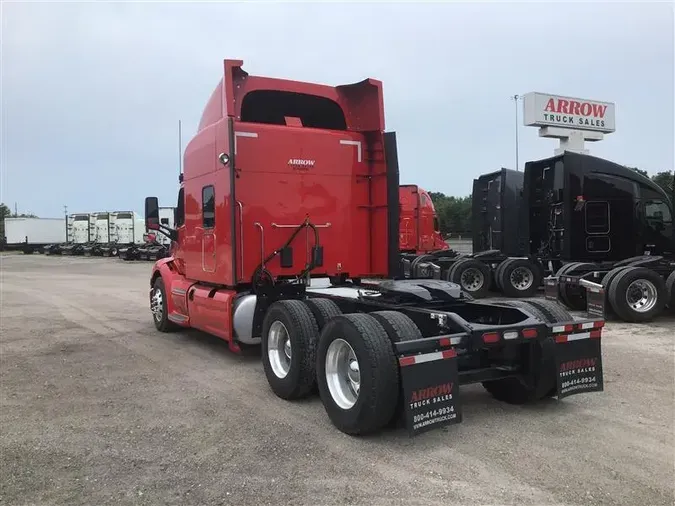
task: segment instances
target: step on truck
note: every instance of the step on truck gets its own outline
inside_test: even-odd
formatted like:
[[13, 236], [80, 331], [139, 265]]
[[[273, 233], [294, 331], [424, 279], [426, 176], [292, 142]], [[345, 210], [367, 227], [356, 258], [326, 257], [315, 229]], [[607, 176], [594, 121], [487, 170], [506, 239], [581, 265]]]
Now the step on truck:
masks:
[[66, 222], [64, 218], [40, 218], [18, 217], [8, 217], [4, 219], [4, 236], [0, 245], [0, 250], [12, 250], [21, 251], [25, 254], [31, 254], [37, 251], [42, 254], [47, 247], [54, 243], [64, 242], [66, 234]]
[[[439, 280], [405, 280], [400, 278], [399, 225], [399, 178], [395, 132], [385, 132], [382, 84], [374, 78], [338, 87], [249, 75], [237, 60], [225, 60], [222, 77], [205, 106], [196, 134], [186, 146], [177, 199], [175, 229], [160, 225], [158, 199], [150, 196], [144, 202], [147, 229], [161, 232], [172, 240], [171, 256], [155, 262], [149, 281], [149, 313], [161, 333], [192, 327], [224, 339], [234, 353], [251, 346], [260, 348], [264, 372], [271, 391], [282, 400], [300, 399], [317, 390], [330, 421], [342, 432], [354, 435], [374, 432], [401, 422], [412, 435], [462, 420], [461, 386], [480, 382], [496, 399], [515, 404], [602, 390], [601, 318], [575, 319], [557, 303], [549, 301], [473, 302], [456, 283]], [[329, 280], [344, 275], [347, 281], [337, 286]]]
[[[627, 167], [593, 156], [567, 152], [558, 156], [526, 164], [524, 172], [506, 170], [483, 175], [474, 182], [473, 204], [474, 254], [436, 259], [434, 263], [439, 278], [456, 280], [475, 297], [485, 296], [486, 290], [476, 291], [457, 274], [468, 267], [478, 270], [478, 260], [487, 267], [486, 271], [491, 277], [491, 288], [511, 297], [529, 297], [556, 282], [560, 302], [573, 311], [586, 308], [587, 287], [578, 283], [581, 278], [604, 287], [608, 314], [630, 322], [648, 321], [668, 310], [675, 311], [675, 240], [673, 236], [673, 198], [648, 178]], [[614, 275], [619, 272], [627, 272], [619, 278]], [[425, 272], [416, 272], [418, 278]]]

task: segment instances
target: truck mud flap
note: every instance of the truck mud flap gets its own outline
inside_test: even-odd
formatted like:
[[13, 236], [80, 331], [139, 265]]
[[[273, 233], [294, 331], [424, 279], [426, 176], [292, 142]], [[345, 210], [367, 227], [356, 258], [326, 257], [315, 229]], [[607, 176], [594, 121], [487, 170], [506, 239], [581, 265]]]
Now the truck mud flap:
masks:
[[600, 318], [604, 320], [606, 316], [605, 308], [606, 304], [606, 296], [604, 287], [600, 284], [592, 282], [576, 276], [566, 276], [564, 275], [559, 277], [551, 276], [544, 278], [544, 294], [546, 299], [557, 302], [562, 304], [559, 299], [560, 287], [566, 285], [578, 285], [583, 287], [586, 292], [586, 312], [590, 318]]
[[462, 422], [459, 398], [459, 377], [456, 354], [453, 349], [446, 350], [399, 358], [403, 395], [406, 428], [411, 437], [439, 427]]
[[601, 346], [601, 335], [604, 321], [596, 321], [563, 325], [551, 327], [554, 334], [557, 377], [557, 398], [561, 399], [575, 394], [604, 391]]
[[559, 293], [558, 288], [558, 278], [553, 276], [545, 277], [543, 281], [544, 283], [544, 295], [546, 299], [553, 301], [558, 301]]

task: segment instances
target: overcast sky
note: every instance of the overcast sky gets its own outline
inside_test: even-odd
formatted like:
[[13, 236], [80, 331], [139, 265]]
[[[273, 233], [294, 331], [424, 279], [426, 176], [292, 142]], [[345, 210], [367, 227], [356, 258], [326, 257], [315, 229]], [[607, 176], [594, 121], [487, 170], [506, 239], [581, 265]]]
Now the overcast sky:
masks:
[[[141, 213], [145, 195], [157, 195], [163, 205], [175, 205], [178, 164], [177, 121], [182, 119], [184, 145], [195, 132], [203, 107], [221, 75], [223, 58], [243, 59], [246, 72], [337, 85], [374, 77], [384, 82], [387, 129], [397, 131], [402, 183], [415, 183], [425, 188], [457, 196], [469, 194], [474, 176], [514, 164], [514, 103], [509, 96], [537, 91], [616, 102], [616, 132], [589, 146], [593, 154], [652, 172], [673, 168], [674, 52], [672, 3], [534, 3], [360, 4], [352, 3], [238, 4], [2, 3], [2, 186], [0, 199], [21, 212], [33, 212], [41, 216], [60, 216], [66, 203], [70, 212], [134, 209]], [[520, 120], [520, 162], [551, 156], [558, 141], [539, 138], [536, 128], [523, 126]]]

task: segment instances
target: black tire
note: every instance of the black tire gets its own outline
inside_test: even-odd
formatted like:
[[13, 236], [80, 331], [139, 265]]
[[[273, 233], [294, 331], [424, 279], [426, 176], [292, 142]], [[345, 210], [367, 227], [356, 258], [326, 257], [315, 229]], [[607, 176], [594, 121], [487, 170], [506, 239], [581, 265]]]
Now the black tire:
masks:
[[[317, 353], [317, 380], [321, 399], [330, 420], [342, 432], [353, 435], [361, 435], [376, 431], [387, 425], [393, 419], [399, 398], [399, 369], [392, 345], [386, 331], [374, 316], [362, 313], [337, 316], [329, 321], [320, 335]], [[326, 359], [330, 345], [340, 339], [346, 341], [354, 352], [358, 361], [360, 376], [360, 388], [354, 404], [350, 407], [338, 405], [332, 396], [326, 376]]]
[[543, 299], [533, 299], [527, 301], [533, 306], [537, 308], [545, 315], [547, 323], [557, 323], [574, 321], [574, 317], [569, 312], [554, 301]]
[[504, 267], [508, 265], [513, 259], [508, 257], [507, 259], [498, 264], [498, 265], [494, 271], [494, 282], [495, 286], [500, 293], [504, 292], [501, 282], [501, 273]]
[[397, 311], [386, 310], [368, 313], [380, 323], [386, 332], [392, 342], [401, 342], [413, 340], [422, 339], [422, 334], [420, 330], [414, 322], [409, 317], [402, 313]]
[[[572, 262], [566, 264], [559, 268], [555, 275], [557, 278], [567, 273], [570, 269], [579, 264], [579, 262]], [[558, 294], [559, 298], [563, 303], [567, 305], [569, 303], [566, 299], [566, 294], [560, 282], [558, 282]]]
[[[279, 397], [286, 400], [299, 399], [307, 396], [311, 391], [316, 380], [316, 371], [315, 366], [317, 337], [319, 333], [317, 323], [310, 309], [302, 300], [281, 300], [272, 304], [268, 309], [262, 324], [262, 359], [264, 371], [271, 389]], [[270, 335], [273, 330], [276, 334], [277, 329], [286, 332], [290, 346], [291, 357], [289, 367], [284, 377], [279, 377], [270, 361]], [[282, 324], [280, 328], [276, 323]]]
[[[150, 296], [151, 311], [153, 315], [153, 321], [156, 329], [162, 332], [169, 332], [177, 330], [180, 327], [168, 319], [167, 300], [167, 296], [162, 276], [158, 276], [153, 284], [153, 290]], [[153, 305], [153, 301], [157, 303], [161, 309], [158, 309], [159, 312], [152, 311]], [[159, 295], [159, 300], [154, 300], [158, 293]]]
[[342, 314], [342, 312], [335, 302], [329, 299], [317, 298], [309, 298], [304, 301], [312, 313], [317, 323], [319, 333], [323, 329], [326, 323], [331, 319]]
[[[559, 287], [560, 297], [567, 307], [573, 310], [581, 311], [586, 309], [587, 302], [586, 297], [586, 291], [581, 287], [568, 287], [566, 284]], [[572, 276], [578, 270], [592, 268], [596, 267], [597, 264], [580, 262], [569, 264], [568, 268], [563, 274]]]
[[499, 304], [517, 308], [522, 309], [529, 313], [536, 318], [543, 322], [547, 322], [548, 320], [547, 316], [541, 309], [537, 307], [532, 305], [530, 300], [508, 300], [506, 301], [500, 301]]
[[[415, 323], [406, 315], [400, 312], [396, 311], [385, 310], [368, 313], [373, 316], [383, 327], [392, 343], [422, 339], [422, 333]], [[405, 426], [405, 413], [404, 404], [399, 396], [394, 414], [387, 425], [388, 427]], [[399, 383], [399, 392], [401, 387]]]
[[601, 283], [606, 292], [607, 292], [611, 283], [618, 273], [626, 269], [631, 268], [628, 266], [619, 266], [621, 267], [616, 267], [607, 272], [603, 277]]
[[[502, 293], [508, 297], [520, 298], [523, 297], [531, 297], [536, 294], [542, 282], [542, 276], [540, 268], [528, 259], [514, 259], [509, 260], [507, 265], [501, 268], [499, 276]], [[511, 282], [511, 274], [518, 269], [522, 269], [524, 273], [530, 277], [530, 284], [523, 288], [519, 288]]]
[[671, 272], [666, 281], [666, 289], [668, 294], [670, 295], [668, 301], [669, 301], [668, 305], [671, 310], [675, 310], [675, 271]]
[[[457, 283], [462, 287], [462, 290], [471, 295], [474, 299], [483, 298], [487, 295], [489, 290], [492, 276], [490, 267], [482, 261], [474, 259], [468, 258], [456, 262], [450, 272], [450, 281]], [[482, 277], [482, 283], [474, 289], [471, 284], [465, 285], [462, 281], [462, 276], [468, 271], [473, 271], [477, 276]]]
[[[654, 271], [644, 267], [630, 267], [617, 274], [610, 285], [608, 297], [609, 302], [615, 314], [624, 321], [636, 323], [649, 321], [660, 314], [663, 310], [667, 301], [667, 294], [665, 281], [661, 275]], [[626, 299], [628, 289], [631, 283], [638, 280], [644, 280], [649, 282], [655, 289], [656, 298], [651, 308], [642, 312], [636, 310], [631, 307]]]
[[463, 261], [465, 259], [458, 259], [460, 260], [455, 260], [445, 271], [443, 274], [442, 278], [445, 280], [450, 282], [452, 278], [452, 273], [456, 265]]
[[532, 375], [533, 384], [528, 385], [516, 377], [512, 377], [494, 381], [482, 382], [483, 387], [497, 400], [511, 404], [521, 405], [534, 402], [555, 395], [557, 391], [557, 385], [555, 355], [555, 341], [550, 337], [529, 348], [534, 355], [531, 363], [539, 365]]
[[[556, 395], [557, 388], [555, 354], [555, 343], [553, 338], [549, 337], [529, 349], [535, 354], [532, 363], [539, 363], [538, 369], [533, 376], [534, 381], [533, 385], [528, 385], [519, 379], [515, 377], [492, 381], [482, 382], [483, 387], [497, 400], [511, 404], [524, 404]], [[554, 323], [568, 320], [565, 318], [558, 320], [554, 315], [548, 304], [540, 304], [543, 302], [547, 303], [552, 301], [514, 300], [499, 303], [525, 310], [543, 322]], [[559, 316], [563, 317], [568, 313], [558, 306], [560, 311]]]

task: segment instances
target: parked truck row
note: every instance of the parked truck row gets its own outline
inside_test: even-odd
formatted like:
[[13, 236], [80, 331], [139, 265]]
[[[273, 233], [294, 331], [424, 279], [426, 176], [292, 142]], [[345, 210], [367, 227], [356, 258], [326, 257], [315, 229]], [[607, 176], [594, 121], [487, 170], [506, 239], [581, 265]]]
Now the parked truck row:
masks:
[[673, 215], [673, 197], [648, 178], [629, 168], [595, 156], [566, 152], [551, 158], [527, 163], [523, 172], [505, 169], [485, 174], [474, 180], [472, 199], [473, 254], [460, 254], [450, 249], [423, 252], [403, 259], [406, 276], [412, 278], [439, 278], [456, 282], [475, 298], [485, 297], [491, 290], [510, 297], [529, 297], [543, 289], [547, 276], [559, 279], [559, 298], [570, 310], [586, 308], [586, 289], [580, 285], [581, 278], [601, 285], [606, 297], [607, 309], [621, 320], [635, 322], [652, 320], [666, 309], [675, 310], [675, 245]]
[[[318, 393], [333, 426], [348, 434], [366, 434], [400, 421], [413, 434], [462, 421], [461, 386], [478, 382], [498, 400], [516, 404], [603, 390], [601, 339], [604, 318], [574, 319], [558, 302], [544, 300], [476, 301], [457, 283], [436, 279], [401, 279], [405, 255], [416, 255], [433, 245], [438, 227], [422, 190], [399, 187], [396, 133], [385, 131], [382, 83], [374, 78], [338, 87], [249, 75], [238, 60], [224, 60], [222, 76], [206, 104], [197, 131], [185, 148], [173, 228], [162, 224], [157, 197], [145, 198], [145, 226], [172, 240], [171, 255], [156, 262], [149, 279], [149, 310], [158, 332], [194, 327], [223, 339], [234, 353], [248, 346], [260, 346], [263, 367], [270, 389], [281, 399], [292, 400]], [[428, 246], [414, 230], [426, 214], [432, 224]]]
[[[132, 211], [117, 211], [113, 212], [74, 213], [62, 218], [6, 218], [4, 223], [5, 227], [5, 236], [2, 249], [23, 251], [26, 255], [37, 252], [49, 255], [68, 255], [120, 257], [126, 259], [138, 259], [155, 260], [167, 255], [169, 243], [166, 238], [147, 233], [144, 219]], [[173, 218], [173, 208], [162, 211], [163, 224], [171, 225]]]

